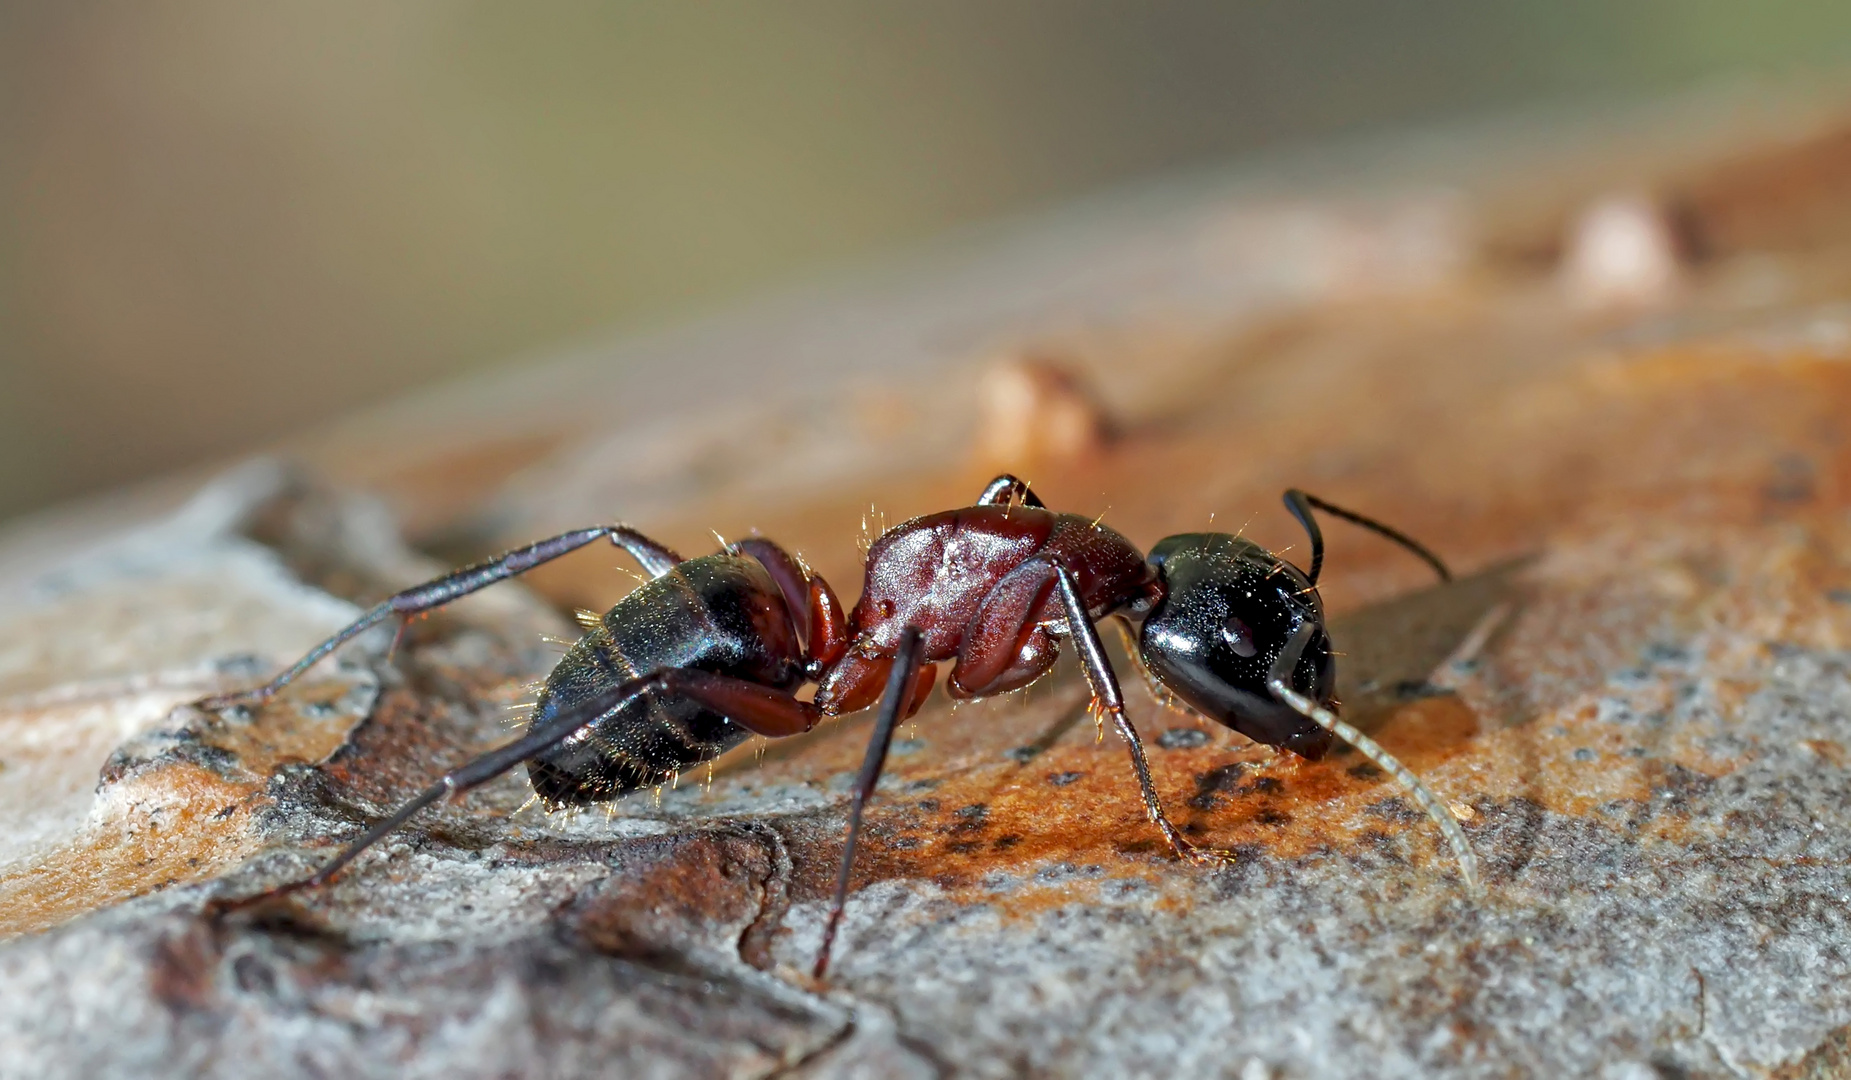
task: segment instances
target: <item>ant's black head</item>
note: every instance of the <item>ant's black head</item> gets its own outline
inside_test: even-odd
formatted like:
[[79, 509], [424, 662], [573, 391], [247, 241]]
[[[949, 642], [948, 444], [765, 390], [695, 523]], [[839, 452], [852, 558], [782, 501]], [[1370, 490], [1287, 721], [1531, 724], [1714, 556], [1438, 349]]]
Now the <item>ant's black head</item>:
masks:
[[1148, 560], [1158, 571], [1165, 592], [1141, 626], [1140, 651], [1151, 674], [1195, 709], [1259, 742], [1288, 749], [1308, 759], [1320, 758], [1328, 748], [1331, 734], [1273, 697], [1266, 687], [1272, 666], [1294, 632], [1307, 621], [1317, 627], [1288, 681], [1292, 688], [1328, 708], [1333, 706], [1334, 666], [1318, 594], [1302, 572], [1250, 541], [1217, 532], [1167, 537], [1154, 548]]

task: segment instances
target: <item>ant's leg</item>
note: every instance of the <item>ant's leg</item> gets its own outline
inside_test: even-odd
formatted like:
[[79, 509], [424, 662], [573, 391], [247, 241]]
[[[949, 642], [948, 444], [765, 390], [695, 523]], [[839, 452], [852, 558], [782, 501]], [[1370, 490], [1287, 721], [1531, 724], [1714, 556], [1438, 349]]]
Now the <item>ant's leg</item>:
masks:
[[979, 497], [975, 505], [981, 506], [996, 505], [1008, 506], [1017, 503], [1031, 507], [1044, 508], [1044, 503], [1032, 490], [1027, 483], [1011, 474], [1001, 474], [986, 487]]
[[1076, 645], [1098, 708], [1111, 716], [1115, 728], [1126, 741], [1147, 814], [1179, 857], [1207, 864], [1234, 859], [1233, 853], [1198, 846], [1185, 839], [1164, 813], [1152, 777], [1140, 738], [1126, 715], [1122, 694], [1071, 570], [1061, 560], [1053, 561], [1059, 591], [1066, 611], [1070, 634]]
[[879, 712], [853, 793], [844, 851], [813, 974], [818, 980], [824, 976], [844, 907], [865, 805], [875, 790], [891, 745], [895, 727], [910, 698], [914, 673], [918, 666], [921, 652], [921, 633], [916, 627], [907, 626], [902, 632]]
[[392, 619], [408, 620], [606, 537], [632, 554], [655, 577], [667, 572], [680, 560], [676, 553], [626, 526], [612, 525], [576, 530], [512, 550], [400, 592], [368, 610], [359, 619], [310, 650], [301, 660], [266, 684], [251, 690], [211, 696], [198, 703], [200, 708], [212, 710], [243, 703], [267, 700], [336, 648], [371, 627]]
[[775, 542], [755, 535], [734, 543], [732, 547], [752, 557], [764, 566], [776, 582], [793, 620], [802, 632], [814, 676], [841, 658], [847, 647], [847, 624], [839, 601], [826, 581], [808, 570], [800, 561]]
[[366, 630], [385, 621], [395, 614], [389, 601], [372, 607], [356, 621], [315, 647], [290, 668], [262, 686], [246, 690], [208, 696], [197, 703], [198, 707], [208, 711], [221, 709], [245, 703], [257, 703], [268, 699], [337, 647]]
[[1143, 659], [1136, 627], [1121, 615], [1112, 618], [1110, 624], [1118, 637], [1128, 659], [1146, 686], [1153, 700], [1167, 709], [1184, 712], [1199, 720], [1203, 719], [1202, 714], [1195, 710], [1157, 679]]
[[1469, 893], [1479, 895], [1481, 891], [1477, 876], [1477, 859], [1463, 830], [1451, 811], [1422, 780], [1373, 740], [1309, 698], [1292, 689], [1288, 681], [1314, 631], [1313, 624], [1306, 622], [1295, 632], [1270, 669], [1267, 686], [1274, 696], [1291, 708], [1351, 745], [1372, 763], [1392, 775], [1401, 786], [1410, 793], [1441, 831], [1458, 863], [1462, 879]]
[[808, 606], [809, 576], [795, 558], [776, 543], [761, 536], [754, 536], [731, 543], [731, 549], [749, 556], [763, 565], [779, 589], [796, 626], [803, 627]]
[[849, 646], [848, 623], [840, 603], [830, 586], [819, 574], [810, 578], [808, 603], [809, 613], [807, 643], [811, 667], [808, 677], [815, 681], [846, 654]]
[[1034, 557], [1011, 570], [990, 588], [965, 626], [948, 689], [958, 698], [981, 697], [1021, 688], [1051, 669], [1057, 659], [1058, 645], [1041, 622], [1056, 582], [1052, 560]]
[[1342, 508], [1297, 489], [1288, 489], [1282, 497], [1287, 508], [1306, 530], [1310, 540], [1311, 557], [1306, 578], [1312, 586], [1317, 583], [1323, 559], [1324, 547], [1321, 531], [1311, 513], [1312, 506], [1374, 532], [1403, 547], [1429, 564], [1443, 581], [1451, 581], [1451, 575], [1445, 564], [1427, 548], [1401, 532], [1371, 518]]
[[628, 526], [619, 524], [605, 528], [613, 544], [622, 548], [631, 555], [651, 578], [662, 577], [685, 559], [672, 549]]
[[582, 702], [538, 728], [453, 770], [361, 835], [314, 875], [247, 898], [218, 904], [219, 910], [244, 907], [276, 896], [324, 885], [373, 844], [395, 831], [419, 811], [445, 797], [453, 797], [473, 789], [630, 706], [640, 697], [651, 692], [688, 698], [759, 735], [775, 738], [800, 734], [812, 728], [822, 715], [813, 705], [766, 686], [695, 669], [663, 669], [619, 685]]

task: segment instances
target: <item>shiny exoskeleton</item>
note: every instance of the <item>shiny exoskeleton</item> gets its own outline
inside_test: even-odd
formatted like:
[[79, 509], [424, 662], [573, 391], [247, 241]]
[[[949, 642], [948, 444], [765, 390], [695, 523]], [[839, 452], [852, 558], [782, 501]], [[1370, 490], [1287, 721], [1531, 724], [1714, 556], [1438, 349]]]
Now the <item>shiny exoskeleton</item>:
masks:
[[[1468, 889], [1476, 890], [1476, 861], [1455, 818], [1421, 781], [1374, 742], [1336, 716], [1334, 660], [1316, 585], [1324, 544], [1312, 507], [1352, 521], [1401, 544], [1449, 578], [1445, 565], [1418, 543], [1387, 526], [1294, 490], [1284, 500], [1309, 534], [1313, 556], [1306, 572], [1241, 537], [1215, 533], [1182, 534], [1160, 541], [1147, 560], [1121, 535], [1097, 521], [1048, 510], [1024, 483], [1005, 474], [988, 486], [974, 507], [915, 518], [888, 530], [869, 550], [863, 594], [850, 616], [848, 651], [823, 676], [815, 701], [827, 711], [850, 711], [872, 702], [878, 683], [914, 687], [908, 712], [918, 704], [938, 662], [952, 662], [948, 688], [953, 697], [981, 697], [1024, 687], [1053, 668], [1063, 639], [1075, 643], [1100, 712], [1125, 739], [1148, 816], [1179, 856], [1204, 862], [1229, 858], [1228, 853], [1197, 847], [1170, 822], [1161, 805], [1139, 736], [1126, 715], [1122, 693], [1094, 624], [1115, 614], [1136, 627], [1135, 656], [1160, 688], [1203, 714], [1257, 740], [1315, 760], [1326, 752], [1334, 735], [1354, 746], [1404, 785], [1445, 833]], [[833, 938], [863, 804], [877, 782], [890, 733], [876, 729], [851, 806], [849, 845], [824, 938], [824, 957]]]
[[691, 561], [624, 525], [579, 529], [517, 549], [396, 594], [374, 607], [261, 688], [204, 699], [200, 707], [214, 709], [261, 702], [277, 693], [336, 647], [374, 625], [410, 619], [604, 538], [628, 551], [652, 577], [592, 625], [547, 677], [524, 735], [453, 770], [353, 841], [314, 875], [227, 906], [241, 906], [326, 883], [357, 856], [436, 800], [470, 790], [526, 762], [536, 791], [551, 807], [601, 802], [671, 779], [688, 766], [710, 760], [753, 734], [776, 738], [807, 732], [824, 714], [816, 705], [794, 698], [793, 690], [841, 656], [846, 643], [842, 609], [828, 585], [773, 542], [755, 537]]
[[[1394, 774], [1448, 832], [1468, 884], [1474, 883], [1471, 854], [1455, 821], [1411, 773], [1334, 715], [1331, 651], [1315, 586], [1323, 549], [1310, 505], [1375, 529], [1445, 570], [1425, 549], [1385, 526], [1292, 491], [1286, 502], [1311, 534], [1313, 557], [1307, 574], [1244, 539], [1193, 533], [1164, 540], [1147, 560], [1127, 539], [1095, 520], [1051, 511], [1019, 480], [1003, 475], [987, 487], [975, 506], [913, 519], [886, 532], [869, 550], [863, 595], [847, 620], [829, 585], [774, 543], [756, 537], [689, 561], [626, 526], [598, 526], [528, 545], [390, 597], [263, 687], [202, 702], [212, 708], [268, 698], [337, 646], [374, 624], [408, 619], [603, 538], [631, 552], [651, 578], [594, 622], [548, 675], [524, 735], [452, 771], [356, 839], [315, 875], [231, 906], [325, 883], [369, 847], [436, 800], [474, 788], [524, 762], [539, 798], [554, 807], [599, 802], [662, 783], [756, 734], [774, 739], [808, 731], [822, 718], [882, 704], [851, 801], [847, 839], [815, 971], [822, 975], [843, 907], [864, 807], [878, 783], [896, 724], [920, 708], [943, 661], [952, 663], [947, 689], [956, 697], [981, 697], [1022, 688], [1052, 669], [1063, 639], [1075, 642], [1101, 712], [1126, 740], [1147, 813], [1179, 855], [1202, 860], [1228, 856], [1190, 844], [1164, 815], [1142, 747], [1093, 624], [1113, 614], [1139, 624], [1138, 653], [1149, 675], [1197, 710], [1262, 742], [1317, 758], [1335, 732]], [[811, 680], [819, 685], [811, 702], [794, 695]]]
[[1066, 635], [1064, 610], [1055, 589], [1056, 565], [1066, 567], [1095, 619], [1148, 597], [1157, 578], [1145, 559], [1123, 536], [1096, 521], [1031, 505], [1010, 505], [988, 495], [976, 506], [914, 518], [888, 531], [869, 548], [863, 594], [850, 616], [848, 653], [825, 674], [816, 700], [828, 710], [846, 712], [870, 705], [889, 671], [902, 630], [912, 626], [922, 633], [919, 680], [929, 686], [936, 662], [953, 661], [947, 689], [956, 698], [984, 697], [1020, 689], [1046, 673], [1058, 657], [1058, 638]]
[[[659, 670], [698, 670], [789, 694], [804, 681], [810, 662], [798, 623], [803, 609], [793, 611], [763, 562], [739, 549], [679, 562], [643, 584], [596, 621], [559, 661], [541, 688], [527, 726], [542, 731], [562, 717], [583, 715], [611, 688]], [[652, 694], [640, 696], [529, 760], [529, 777], [542, 802], [554, 807], [608, 801], [638, 789], [655, 787], [741, 743], [752, 733], [749, 715], [736, 722], [693, 696]], [[768, 541], [747, 541], [763, 553], [773, 550]]]
[[1138, 655], [1154, 680], [1198, 711], [1229, 726], [1257, 742], [1287, 749], [1307, 759], [1320, 759], [1328, 749], [1333, 734], [1274, 697], [1267, 687], [1273, 664], [1301, 626], [1312, 630], [1287, 683], [1327, 708], [1334, 708], [1335, 669], [1318, 592], [1303, 572], [1250, 540], [1226, 534], [1196, 533], [1168, 537], [1151, 550], [1149, 561], [1161, 578], [1160, 598], [1138, 628]]

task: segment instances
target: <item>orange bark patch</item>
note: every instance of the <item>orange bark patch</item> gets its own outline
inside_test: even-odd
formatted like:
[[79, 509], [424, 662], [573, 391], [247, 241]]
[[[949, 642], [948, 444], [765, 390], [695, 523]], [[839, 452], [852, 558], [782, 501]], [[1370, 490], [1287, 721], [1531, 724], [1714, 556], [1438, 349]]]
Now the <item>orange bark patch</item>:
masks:
[[0, 873], [0, 935], [8, 936], [46, 929], [76, 916], [162, 888], [209, 879], [254, 853], [260, 845], [251, 819], [264, 803], [260, 784], [228, 783], [198, 766], [174, 764], [111, 786], [87, 828], [67, 845]]

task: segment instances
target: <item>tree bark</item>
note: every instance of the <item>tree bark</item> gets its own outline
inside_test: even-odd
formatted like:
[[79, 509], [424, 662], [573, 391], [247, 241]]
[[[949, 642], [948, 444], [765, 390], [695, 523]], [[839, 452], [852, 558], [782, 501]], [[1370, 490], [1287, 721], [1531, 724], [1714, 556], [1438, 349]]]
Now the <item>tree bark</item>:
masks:
[[[845, 285], [388, 405], [199, 484], [191, 477], [19, 526], [0, 541], [0, 1014], [0, 1059], [20, 1075], [1359, 1075], [1833, 1075], [1851, 1068], [1851, 432], [1851, 112], [1793, 100], [1687, 104], [1585, 122], [1352, 147], [1078, 209]], [[829, 986], [808, 981], [867, 718], [737, 752], [673, 789], [572, 818], [537, 812], [517, 776], [426, 814], [280, 920], [213, 920], [201, 908], [302, 874], [444, 769], [506, 738], [508, 713], [551, 664], [571, 606], [607, 609], [631, 584], [606, 548], [565, 559], [425, 622], [391, 658], [389, 631], [364, 637], [251, 716], [205, 714], [188, 702], [268, 675], [381, 596], [467, 559], [566, 528], [623, 519], [692, 554], [756, 528], [794, 548], [852, 599], [865, 538], [910, 515], [966, 504], [1003, 468], [1026, 474], [1052, 507], [1098, 515], [1144, 548], [1175, 532], [1236, 529], [1298, 561], [1306, 554], [1278, 493], [1299, 486], [1416, 535], [1460, 572], [1449, 586], [1392, 545], [1331, 522], [1325, 580], [1347, 716], [1422, 776], [1464, 819], [1489, 889], [1472, 901], [1427, 819], [1354, 753], [1301, 763], [1154, 700], [1135, 677], [1126, 690], [1171, 815], [1197, 839], [1241, 853], [1225, 870], [1178, 864], [1143, 817], [1122, 744], [1095, 738], [1077, 671], [953, 713], [941, 694], [905, 729], [875, 801]]]

